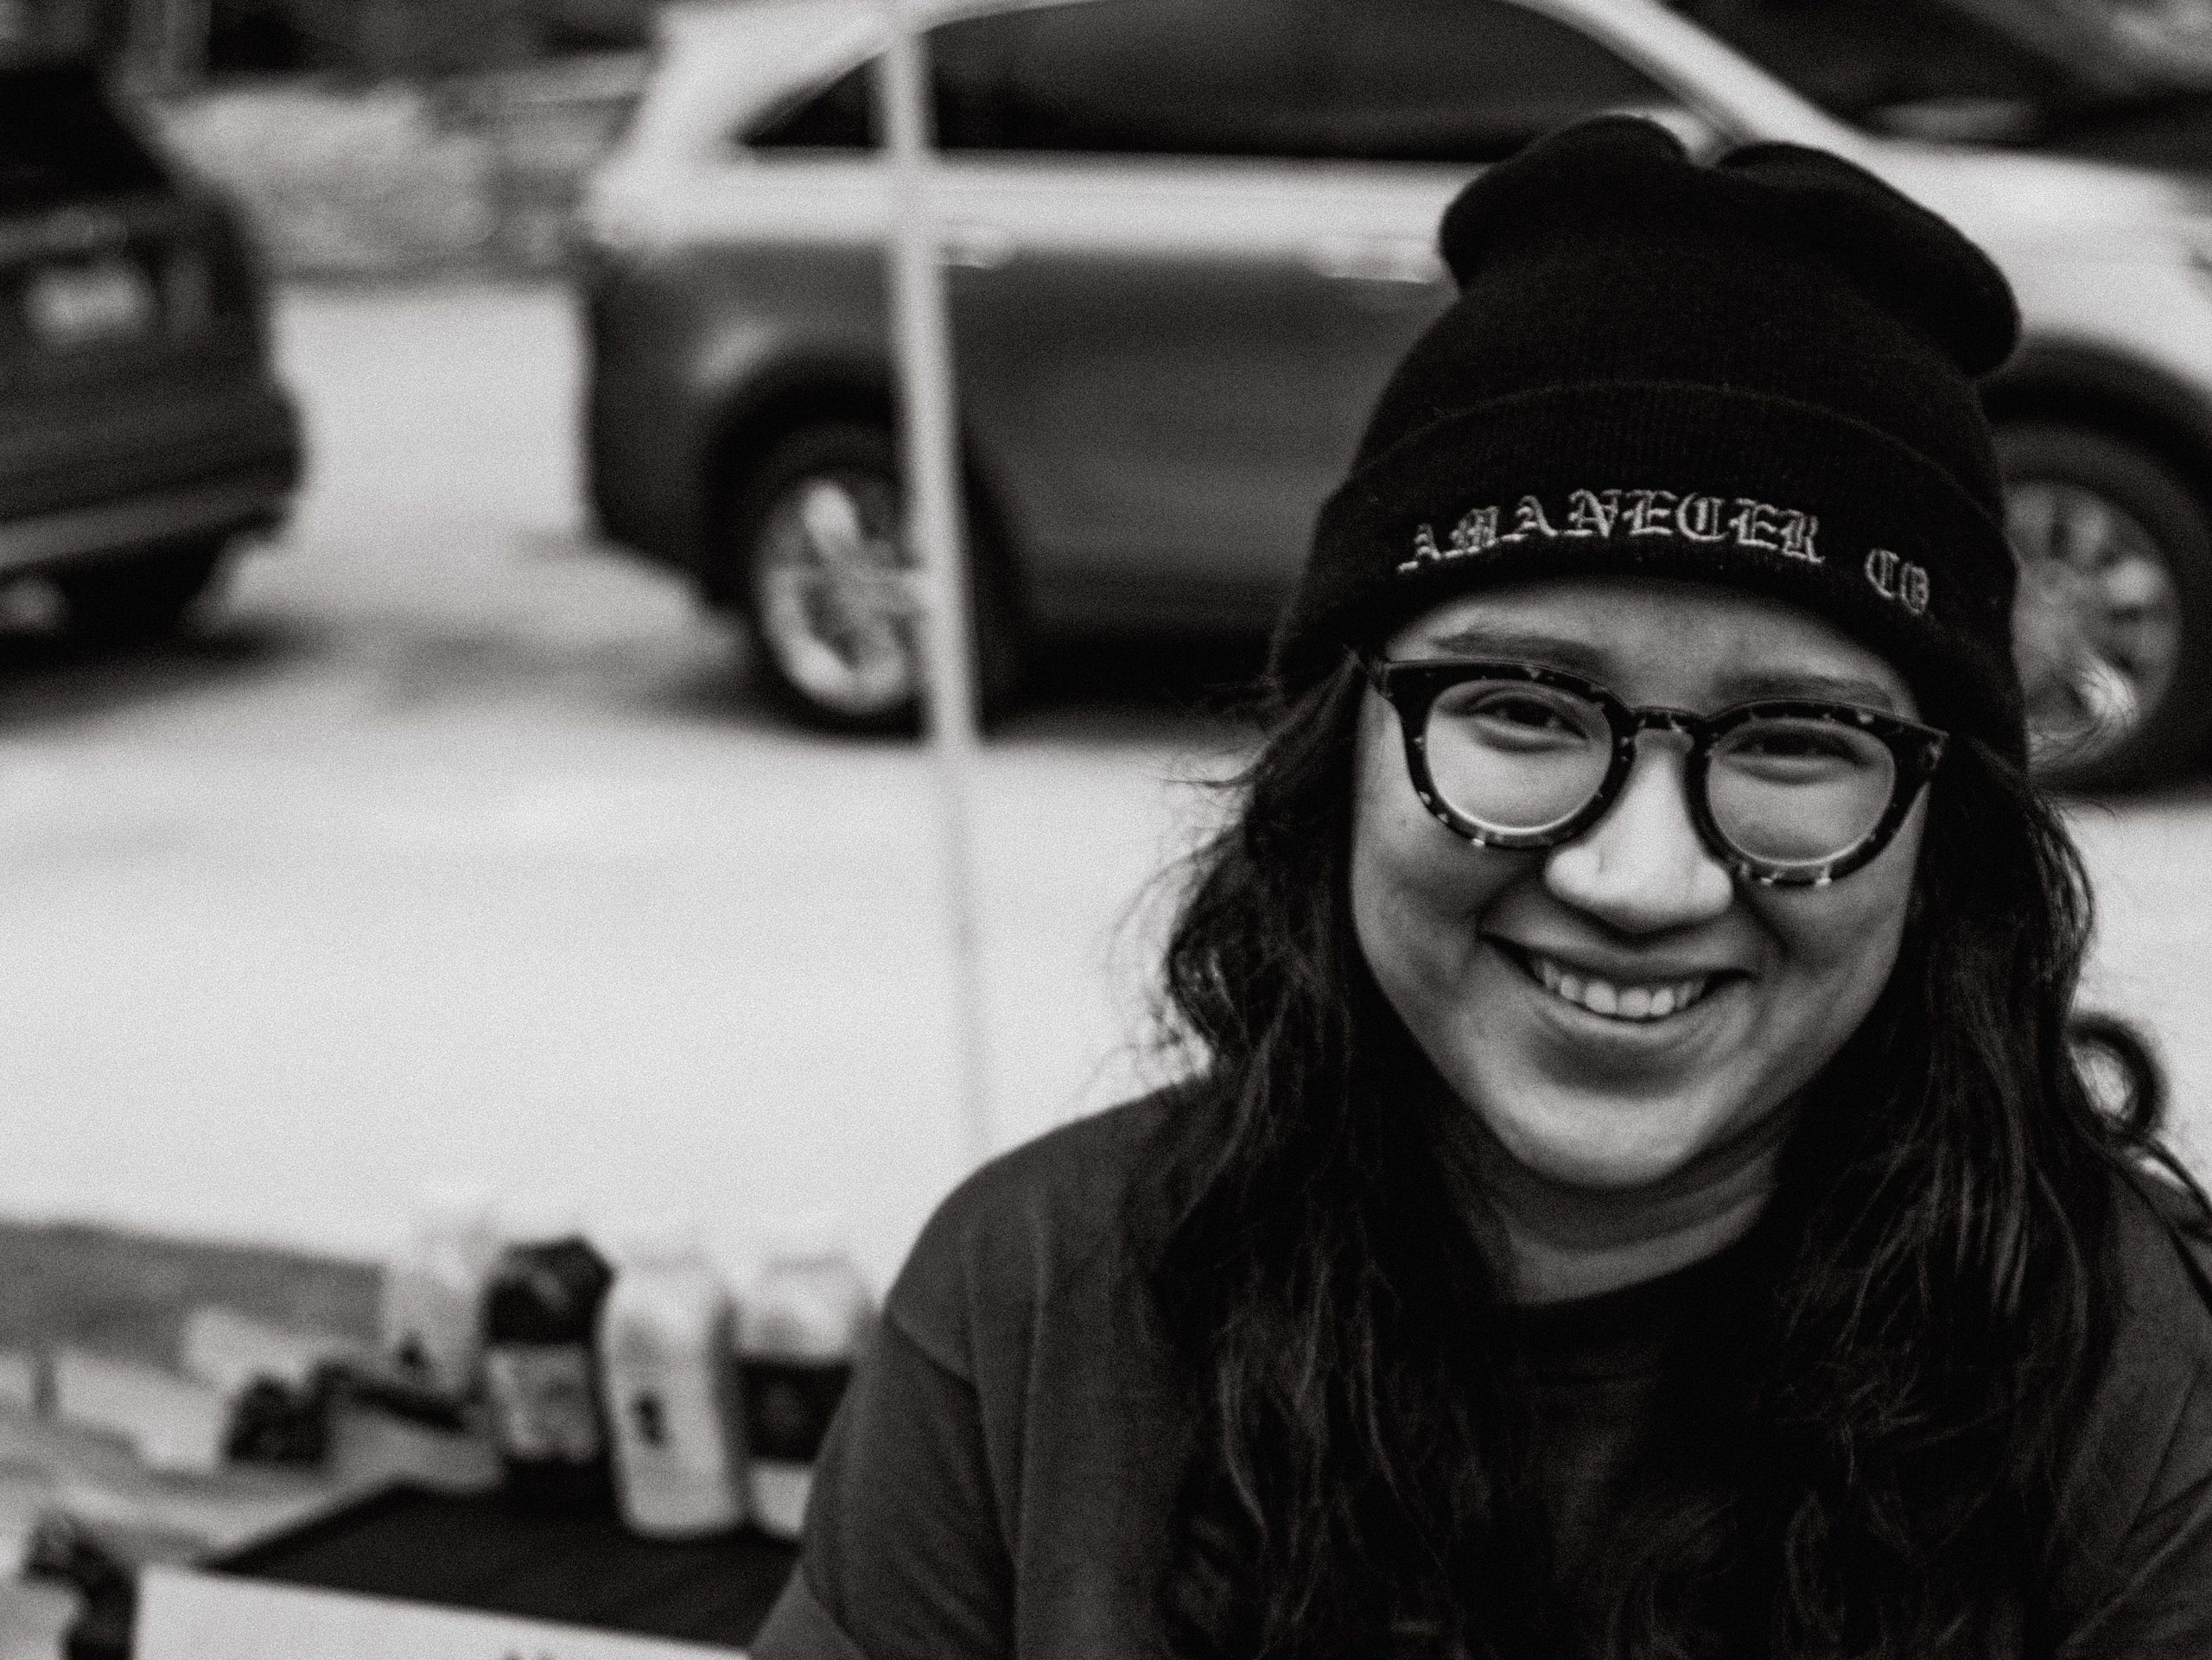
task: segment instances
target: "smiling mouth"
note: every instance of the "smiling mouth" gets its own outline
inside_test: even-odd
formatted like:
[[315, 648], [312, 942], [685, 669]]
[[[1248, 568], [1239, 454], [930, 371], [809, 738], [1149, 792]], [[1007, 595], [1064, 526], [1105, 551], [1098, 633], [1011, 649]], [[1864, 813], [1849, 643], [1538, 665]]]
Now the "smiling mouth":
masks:
[[1721, 976], [1712, 973], [1668, 981], [1632, 982], [1611, 980], [1573, 969], [1535, 952], [1509, 947], [1506, 954], [1550, 995], [1587, 1012], [1625, 1023], [1650, 1023], [1680, 1014], [1700, 1001]]

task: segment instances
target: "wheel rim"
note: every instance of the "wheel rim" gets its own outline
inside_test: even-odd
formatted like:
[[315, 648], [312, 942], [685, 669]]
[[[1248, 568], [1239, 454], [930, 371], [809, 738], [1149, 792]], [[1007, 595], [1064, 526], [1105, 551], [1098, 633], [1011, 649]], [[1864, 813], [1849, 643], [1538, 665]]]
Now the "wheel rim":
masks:
[[2016, 650], [2026, 698], [2033, 758], [2039, 766], [2079, 770], [2111, 755], [2130, 740], [2169, 693], [2182, 655], [2183, 628], [2178, 592], [2157, 541], [2138, 519], [2107, 497], [2078, 484], [2028, 480], [2007, 487], [2006, 529], [2020, 566], [2021, 582], [2014, 614]]
[[785, 677], [810, 701], [849, 720], [880, 718], [901, 711], [914, 697], [913, 602], [908, 566], [899, 543], [897, 493], [890, 481], [869, 474], [850, 472], [809, 475], [779, 495], [766, 515], [753, 563], [756, 614], [765, 644]]

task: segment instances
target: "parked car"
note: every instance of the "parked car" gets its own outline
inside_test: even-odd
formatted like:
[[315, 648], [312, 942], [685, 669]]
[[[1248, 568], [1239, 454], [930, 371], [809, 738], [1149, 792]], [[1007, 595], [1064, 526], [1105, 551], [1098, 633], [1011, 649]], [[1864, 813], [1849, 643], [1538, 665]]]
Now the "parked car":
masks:
[[[1265, 626], [1301, 562], [1313, 510], [1347, 462], [1364, 413], [1392, 363], [1451, 296], [1433, 244], [1440, 211], [1472, 173], [1553, 127], [1610, 109], [1649, 113], [1707, 153], [1760, 138], [1813, 143], [1854, 158], [1969, 231], [2008, 270], [2027, 319], [2024, 347], [1988, 391], [2025, 580], [2018, 620], [2042, 755], [2062, 779], [2098, 785], [2165, 774], [2200, 755], [2212, 727], [2212, 226], [2187, 188], [2159, 175], [2078, 160], [1876, 136], [1840, 121], [1656, 0], [951, 0], [931, 28], [944, 228], [988, 696], [1004, 696], [1033, 642], [1065, 629]], [[916, 683], [899, 533], [881, 252], [892, 208], [871, 92], [880, 24], [870, 0], [753, 0], [666, 12], [658, 72], [627, 137], [587, 188], [578, 256], [591, 352], [585, 438], [591, 495], [611, 537], [693, 576], [703, 597], [751, 626], [767, 684], [803, 716], [849, 728], [911, 722]]]
[[118, 644], [151, 639], [175, 627], [239, 538], [278, 524], [301, 469], [296, 413], [271, 374], [260, 280], [240, 226], [227, 209], [143, 138], [92, 67], [79, 62], [0, 63], [0, 582], [49, 578], [78, 635]]

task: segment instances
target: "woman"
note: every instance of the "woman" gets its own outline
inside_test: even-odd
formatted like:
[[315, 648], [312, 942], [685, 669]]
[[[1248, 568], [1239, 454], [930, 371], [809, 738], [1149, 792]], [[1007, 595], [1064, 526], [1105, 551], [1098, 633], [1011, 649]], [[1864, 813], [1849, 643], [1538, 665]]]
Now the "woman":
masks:
[[2087, 920], [2075, 855], [2028, 782], [1997, 478], [1971, 378], [2003, 360], [2018, 328], [2003, 279], [1950, 228], [1832, 156], [1765, 145], [1700, 169], [1656, 126], [1611, 119], [1556, 137], [1468, 188], [1441, 232], [1462, 294], [1385, 388], [1348, 480], [1327, 505], [1275, 652], [1281, 711], [1227, 829], [1202, 855], [1166, 960], [1168, 998], [1200, 1058], [1184, 1085], [1053, 1134], [989, 1166], [946, 1203], [918, 1245], [823, 1460], [803, 1564], [755, 1650], [761, 1659], [852, 1655], [2173, 1656], [2212, 1654], [2212, 1326], [2198, 1277], [2202, 1205], [2147, 1167], [2144, 1123], [2101, 1113], [2065, 1035]]

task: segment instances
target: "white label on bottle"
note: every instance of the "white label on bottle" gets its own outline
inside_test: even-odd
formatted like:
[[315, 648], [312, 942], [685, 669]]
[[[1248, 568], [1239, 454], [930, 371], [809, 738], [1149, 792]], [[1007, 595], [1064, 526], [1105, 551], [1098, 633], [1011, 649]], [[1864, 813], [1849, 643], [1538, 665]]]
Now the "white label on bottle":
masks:
[[588, 1351], [582, 1345], [504, 1343], [490, 1347], [485, 1356], [486, 1378], [496, 1436], [503, 1453], [512, 1459], [589, 1463], [601, 1449]]
[[613, 1432], [624, 1509], [636, 1526], [683, 1529], [733, 1526], [742, 1517], [741, 1447], [722, 1388], [706, 1356], [644, 1358], [632, 1351], [624, 1353], [613, 1371]]

